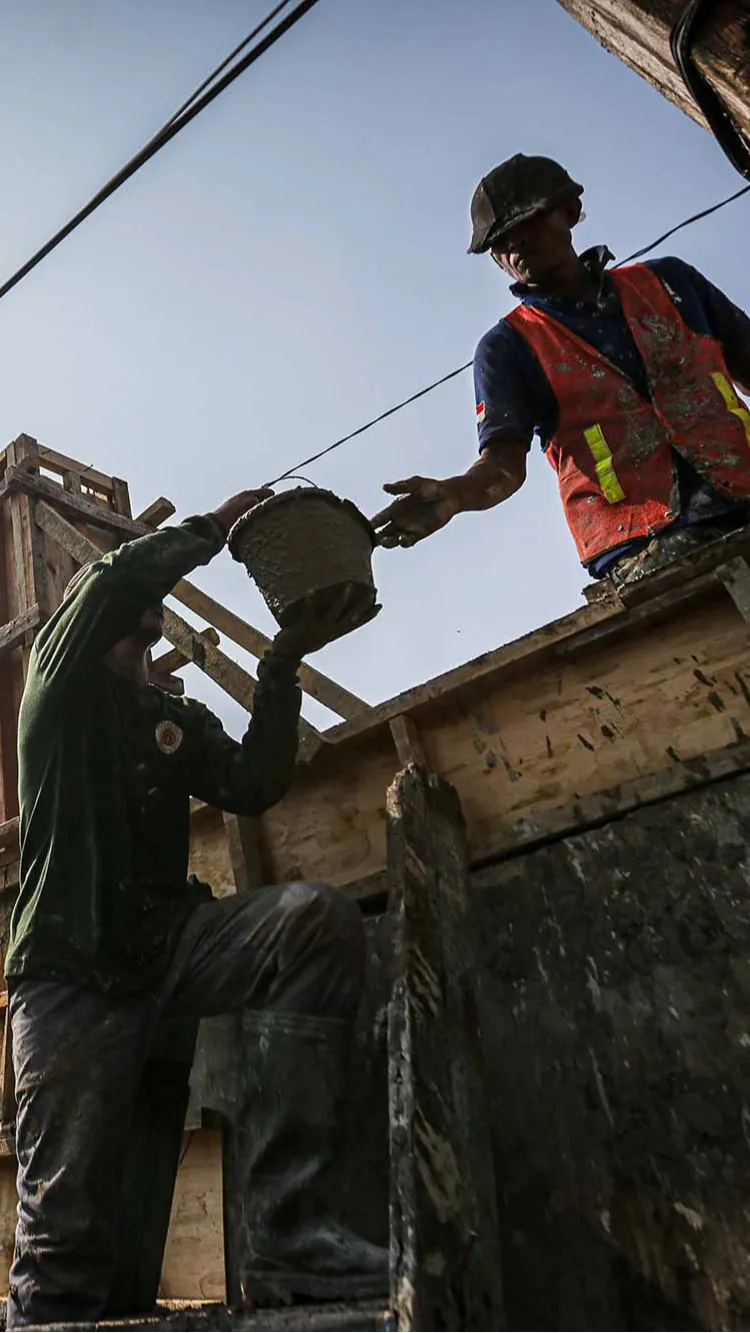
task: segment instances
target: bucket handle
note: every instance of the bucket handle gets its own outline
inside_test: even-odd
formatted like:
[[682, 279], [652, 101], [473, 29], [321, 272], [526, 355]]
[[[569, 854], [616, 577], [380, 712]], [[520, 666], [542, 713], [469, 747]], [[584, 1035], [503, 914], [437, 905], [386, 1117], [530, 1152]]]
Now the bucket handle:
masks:
[[[303, 482], [312, 488], [317, 488], [317, 484], [301, 474], [288, 474], [272, 485], [277, 487], [281, 481], [285, 481], [298, 480]], [[271, 484], [265, 483], [261, 489], [271, 489]]]

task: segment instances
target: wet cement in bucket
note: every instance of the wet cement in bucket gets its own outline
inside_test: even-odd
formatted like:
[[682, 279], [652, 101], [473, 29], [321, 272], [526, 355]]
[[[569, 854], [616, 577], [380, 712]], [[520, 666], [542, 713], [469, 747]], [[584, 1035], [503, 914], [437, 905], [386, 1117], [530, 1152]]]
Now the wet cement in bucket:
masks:
[[329, 491], [310, 487], [291, 490], [266, 500], [237, 521], [229, 535], [229, 549], [234, 558], [245, 565], [278, 623], [282, 626], [295, 619], [301, 600], [316, 593], [322, 601], [332, 600], [347, 585], [352, 585], [364, 611], [374, 604], [376, 594], [371, 563], [376, 536], [368, 521], [355, 505]]

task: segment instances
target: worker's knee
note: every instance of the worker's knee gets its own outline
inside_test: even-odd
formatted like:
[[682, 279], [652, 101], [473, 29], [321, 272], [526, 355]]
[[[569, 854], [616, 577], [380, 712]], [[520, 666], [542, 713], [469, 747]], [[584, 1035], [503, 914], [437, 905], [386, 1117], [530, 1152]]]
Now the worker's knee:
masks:
[[289, 929], [301, 947], [311, 947], [318, 951], [323, 949], [330, 954], [345, 954], [352, 969], [361, 971], [364, 967], [365, 953], [365, 939], [362, 915], [356, 903], [342, 891], [324, 883], [308, 881], [286, 885], [282, 896], [282, 907], [288, 915]]

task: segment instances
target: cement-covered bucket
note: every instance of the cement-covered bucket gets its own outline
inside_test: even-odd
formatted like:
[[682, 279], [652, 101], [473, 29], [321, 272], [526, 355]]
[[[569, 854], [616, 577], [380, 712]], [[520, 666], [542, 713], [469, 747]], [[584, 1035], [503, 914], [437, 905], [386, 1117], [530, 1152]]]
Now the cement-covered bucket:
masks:
[[373, 605], [376, 593], [371, 562], [376, 537], [369, 522], [353, 503], [329, 491], [313, 487], [299, 487], [266, 499], [238, 520], [229, 534], [229, 549], [234, 558], [244, 564], [281, 627], [293, 620], [300, 601], [311, 593], [334, 596], [346, 585], [354, 585], [355, 602], [361, 600], [363, 610]]

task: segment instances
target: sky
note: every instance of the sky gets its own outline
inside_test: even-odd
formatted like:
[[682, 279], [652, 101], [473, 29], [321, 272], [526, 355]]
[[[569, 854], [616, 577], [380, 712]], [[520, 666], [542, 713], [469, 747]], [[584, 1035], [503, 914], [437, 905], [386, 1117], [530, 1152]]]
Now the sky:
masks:
[[[480, 176], [517, 151], [553, 155], [585, 186], [586, 219], [575, 234], [580, 248], [605, 241], [620, 258], [742, 185], [710, 136], [605, 51], [552, 0], [322, 0], [313, 11], [1, 302], [0, 446], [26, 431], [42, 444], [129, 480], [134, 513], [162, 494], [174, 501], [178, 517], [208, 510], [236, 491], [260, 484], [470, 358], [479, 337], [512, 306], [505, 279], [488, 257], [467, 256], [469, 199]], [[267, 9], [267, 0], [18, 0], [0, 6], [0, 147], [3, 169], [0, 276], [8, 276], [144, 142]], [[553, 473], [536, 445], [523, 491], [493, 512], [463, 516], [412, 551], [377, 551], [373, 562], [383, 611], [371, 625], [314, 656], [313, 663], [369, 702], [376, 703], [576, 608], [586, 581], [562, 516]], [[382, 508], [382, 483], [415, 474], [444, 477], [464, 470], [476, 456], [473, 386], [466, 373], [309, 469], [311, 479], [353, 500], [369, 515]], [[750, 272], [734, 256], [745, 253], [750, 203], [746, 198], [681, 233], [656, 253], [679, 254], [750, 310]], [[274, 622], [243, 569], [224, 553], [194, 580], [268, 633]], [[192, 667], [185, 682], [239, 734], [244, 715]], [[309, 703], [304, 711], [320, 726], [333, 719]]]

